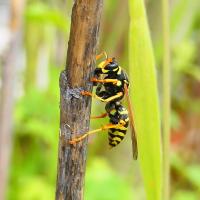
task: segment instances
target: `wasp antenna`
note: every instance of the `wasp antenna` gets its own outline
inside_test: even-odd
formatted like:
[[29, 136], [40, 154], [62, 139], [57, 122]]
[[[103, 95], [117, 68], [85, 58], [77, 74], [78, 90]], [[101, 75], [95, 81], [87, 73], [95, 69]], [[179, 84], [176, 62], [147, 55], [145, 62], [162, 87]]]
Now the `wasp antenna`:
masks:
[[96, 56], [96, 60], [100, 59], [102, 56], [105, 56], [106, 60], [108, 59], [107, 53], [104, 51], [102, 52], [98, 55]]
[[107, 61], [108, 57], [107, 54], [104, 50], [103, 54], [105, 55]]

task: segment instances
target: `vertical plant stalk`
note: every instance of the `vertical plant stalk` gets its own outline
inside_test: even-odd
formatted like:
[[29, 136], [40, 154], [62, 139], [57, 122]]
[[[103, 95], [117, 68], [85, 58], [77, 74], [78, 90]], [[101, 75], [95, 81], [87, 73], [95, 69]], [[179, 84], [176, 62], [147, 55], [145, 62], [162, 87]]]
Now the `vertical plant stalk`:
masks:
[[162, 112], [163, 112], [163, 160], [163, 181], [164, 179], [163, 186], [163, 200], [169, 200], [170, 198], [170, 103], [171, 105], [170, 98], [170, 47], [170, 30], [169, 9], [169, 1], [167, 0], [162, 0], [162, 4], [163, 20], [162, 18], [163, 24], [163, 103], [162, 101], [163, 108]]
[[130, 85], [132, 86], [130, 92], [134, 110], [134, 123], [137, 136], [138, 152], [138, 156], [139, 160], [146, 193], [146, 199], [151, 200], [162, 200], [162, 178], [163, 172], [161, 138], [161, 125], [159, 105], [159, 98], [157, 86], [157, 81], [153, 48], [149, 29], [144, 0], [129, 0], [130, 27], [129, 38], [129, 59]]
[[91, 106], [91, 98], [80, 95], [80, 91], [83, 90], [92, 91], [92, 85], [90, 81], [95, 62], [96, 49], [99, 30], [100, 20], [102, 9], [103, 0], [76, 0], [73, 6], [72, 12], [70, 36], [68, 46], [66, 69], [61, 73], [60, 80], [60, 127], [59, 150], [56, 196], [56, 200], [83, 200], [83, 190], [85, 170], [86, 160], [86, 156], [87, 140], [84, 140], [74, 145], [68, 143], [70, 139], [89, 130], [89, 126]]
[[19, 54], [19, 50], [21, 45], [21, 26], [24, 1], [22, 0], [12, 0], [10, 4], [10, 11], [11, 15], [10, 20], [10, 26], [9, 26], [12, 36], [10, 41], [9, 46], [4, 55], [2, 59], [2, 85], [0, 103], [0, 199], [5, 199], [5, 197], [7, 186], [9, 172], [10, 158], [12, 147], [12, 128], [13, 122], [12, 117], [14, 102], [14, 79], [15, 75], [16, 59]]

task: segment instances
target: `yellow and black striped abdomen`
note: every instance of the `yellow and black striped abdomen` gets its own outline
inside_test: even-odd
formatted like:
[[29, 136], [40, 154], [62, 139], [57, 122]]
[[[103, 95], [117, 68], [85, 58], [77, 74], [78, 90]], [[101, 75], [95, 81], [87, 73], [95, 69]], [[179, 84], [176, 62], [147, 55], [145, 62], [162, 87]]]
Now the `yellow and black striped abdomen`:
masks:
[[126, 134], [127, 130], [124, 129], [128, 129], [126, 127], [122, 128], [125, 130], [118, 129], [116, 129], [112, 128], [114, 129], [109, 129], [108, 134], [109, 136], [108, 137], [109, 141], [109, 145], [110, 147], [114, 147], [120, 143], [124, 138]]
[[128, 110], [123, 106], [122, 107], [121, 102], [115, 101], [113, 101], [106, 104], [106, 110], [109, 116], [111, 125], [115, 126], [114, 127], [109, 129], [108, 132], [109, 147], [114, 147], [120, 143], [124, 138], [126, 134], [128, 128], [129, 122]]

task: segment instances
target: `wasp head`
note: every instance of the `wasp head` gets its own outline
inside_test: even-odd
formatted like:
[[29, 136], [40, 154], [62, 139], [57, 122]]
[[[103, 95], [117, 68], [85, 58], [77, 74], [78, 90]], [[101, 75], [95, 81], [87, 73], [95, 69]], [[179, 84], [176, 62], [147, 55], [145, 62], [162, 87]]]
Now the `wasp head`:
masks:
[[116, 58], [112, 58], [108, 64], [103, 68], [103, 71], [105, 71], [105, 73], [110, 74], [117, 73], [119, 69], [119, 66], [115, 59]]

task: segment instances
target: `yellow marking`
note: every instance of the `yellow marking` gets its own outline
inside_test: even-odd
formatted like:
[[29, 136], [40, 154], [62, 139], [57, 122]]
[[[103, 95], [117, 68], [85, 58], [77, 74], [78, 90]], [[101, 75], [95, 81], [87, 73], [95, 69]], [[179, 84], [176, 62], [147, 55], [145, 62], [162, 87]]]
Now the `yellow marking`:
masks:
[[117, 84], [115, 85], [120, 86], [122, 85], [121, 81], [117, 81]]
[[115, 137], [113, 136], [118, 135], [117, 132], [119, 131], [114, 131], [114, 132], [110, 130], [109, 131], [108, 133], [112, 135], [111, 137]]
[[102, 67], [102, 72], [105, 73], [106, 73], [110, 70], [107, 70], [103, 68]]
[[119, 113], [123, 115], [123, 114], [127, 114], [128, 116], [128, 111], [126, 110], [122, 110], [124, 111], [118, 111]]
[[117, 71], [119, 69], [117, 68], [115, 69], [113, 69], [113, 71]]
[[123, 81], [127, 84], [128, 84], [130, 83], [126, 80]]
[[113, 139], [114, 141], [118, 141], [121, 142], [122, 140], [122, 139], [118, 137], [114, 137]]
[[128, 116], [125, 120], [124, 118], [124, 121], [128, 122], [129, 120]]
[[125, 133], [118, 131], [118, 135], [124, 137], [125, 135]]
[[124, 120], [120, 120], [119, 124], [123, 125], [123, 127], [126, 123]]
[[120, 125], [115, 129], [123, 130], [127, 130], [127, 128], [121, 125]]
[[117, 142], [116, 141], [112, 141], [111, 144], [117, 145]]
[[[123, 130], [127, 130], [127, 127], [124, 127], [124, 126], [120, 124], [116, 124], [114, 128], [116, 129]], [[111, 133], [116, 134], [114, 132]], [[125, 123], [125, 122], [124, 121], [124, 123]]]
[[118, 131], [114, 131], [116, 132], [111, 132], [113, 135], [118, 136], [116, 135], [124, 137], [125, 135], [125, 133]]
[[120, 75], [122, 70], [120, 66], [117, 68], [119, 69], [117, 73], [119, 75]]
[[106, 62], [107, 61], [102, 61], [98, 66], [98, 68], [103, 68]]

